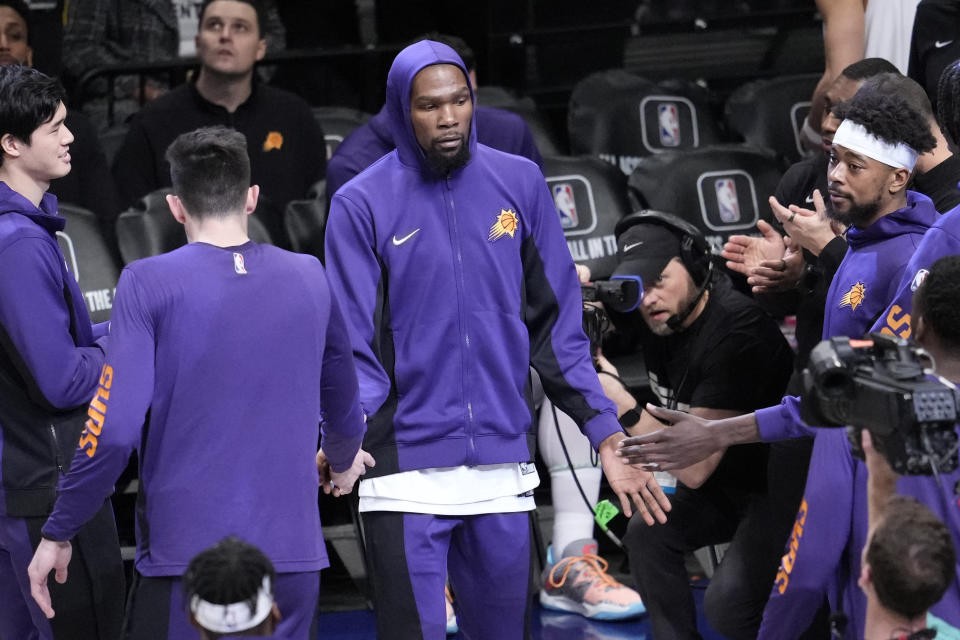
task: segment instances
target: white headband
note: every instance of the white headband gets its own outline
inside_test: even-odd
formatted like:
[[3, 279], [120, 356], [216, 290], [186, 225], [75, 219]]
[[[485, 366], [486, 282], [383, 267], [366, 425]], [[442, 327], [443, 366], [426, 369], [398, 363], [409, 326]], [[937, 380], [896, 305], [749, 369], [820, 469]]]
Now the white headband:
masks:
[[255, 610], [251, 611], [248, 601], [224, 605], [211, 603], [201, 599], [199, 595], [194, 595], [190, 602], [190, 609], [196, 620], [203, 628], [216, 633], [232, 633], [252, 629], [264, 621], [270, 613], [274, 601], [271, 590], [270, 580], [268, 576], [264, 576], [262, 584], [258, 591]]
[[918, 155], [917, 151], [905, 143], [890, 144], [868, 132], [864, 126], [847, 119], [842, 122], [835, 133], [833, 140], [833, 145], [839, 145], [895, 168], [902, 168], [912, 171], [917, 161]]

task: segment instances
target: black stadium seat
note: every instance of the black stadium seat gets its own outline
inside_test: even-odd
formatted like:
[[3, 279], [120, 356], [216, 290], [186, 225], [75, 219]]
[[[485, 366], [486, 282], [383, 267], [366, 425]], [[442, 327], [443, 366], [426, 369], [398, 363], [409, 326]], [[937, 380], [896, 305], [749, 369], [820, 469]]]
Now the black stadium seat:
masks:
[[730, 234], [755, 233], [758, 219], [773, 220], [767, 199], [773, 193], [782, 175], [772, 152], [739, 145], [718, 145], [694, 150], [659, 154], [642, 159], [629, 178], [628, 184], [644, 207], [674, 213], [701, 229], [717, 254]]
[[596, 155], [617, 166], [628, 176], [642, 157], [669, 151], [694, 149], [719, 142], [721, 134], [709, 111], [707, 91], [693, 83], [679, 80], [665, 81], [658, 84], [621, 70], [609, 70], [590, 75], [574, 87], [569, 103], [568, 128], [572, 153]]
[[288, 203], [284, 213], [284, 226], [290, 242], [291, 249], [296, 252], [311, 254], [323, 261], [324, 257], [324, 236], [327, 213], [326, 199], [320, 198], [297, 200]]
[[368, 113], [351, 108], [343, 107], [320, 106], [311, 108], [314, 115], [323, 130], [326, 143], [326, 159], [330, 158], [337, 147], [352, 131], [369, 120], [372, 116]]
[[772, 150], [791, 164], [799, 160], [804, 154], [800, 144], [800, 131], [810, 108], [810, 99], [819, 79], [819, 74], [807, 74], [780, 77], [750, 82], [737, 88], [729, 97], [725, 106], [725, 118], [730, 129], [740, 135], [751, 145], [768, 148]]
[[[171, 251], [187, 243], [183, 226], [174, 219], [164, 197], [170, 193], [170, 189], [159, 189], [143, 197], [132, 207], [119, 215], [117, 222], [117, 234], [121, 256], [125, 265], [135, 260]], [[248, 217], [249, 238], [259, 243], [271, 243], [271, 238], [263, 223], [255, 217], [257, 212]]]
[[614, 167], [594, 157], [581, 156], [577, 157], [545, 157], [544, 162], [544, 173], [560, 218], [571, 254], [575, 262], [588, 265], [595, 280], [609, 277], [617, 264], [616, 241], [613, 234], [616, 223], [631, 211], [626, 177]]
[[531, 97], [518, 97], [508, 89], [496, 86], [484, 86], [477, 89], [477, 104], [506, 110], [521, 116], [530, 129], [537, 147], [542, 156], [558, 156], [564, 153], [557, 135], [549, 123], [537, 109], [536, 104]]
[[116, 285], [120, 271], [101, 232], [98, 218], [90, 211], [70, 204], [60, 203], [58, 207], [59, 212], [66, 220], [66, 228], [56, 234], [58, 242], [64, 254], [69, 271], [76, 277], [92, 320], [96, 322], [103, 322], [110, 319]]

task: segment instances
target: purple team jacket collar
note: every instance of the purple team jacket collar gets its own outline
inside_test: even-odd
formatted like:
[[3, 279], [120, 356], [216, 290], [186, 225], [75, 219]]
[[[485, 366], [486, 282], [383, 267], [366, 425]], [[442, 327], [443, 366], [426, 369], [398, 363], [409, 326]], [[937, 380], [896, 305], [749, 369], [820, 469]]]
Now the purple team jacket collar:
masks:
[[5, 182], [0, 182], [0, 215], [13, 212], [26, 216], [34, 222], [52, 234], [65, 228], [65, 219], [57, 214], [58, 207], [56, 197], [48, 192], [43, 195], [39, 208], [26, 198], [11, 188]]
[[474, 108], [469, 137], [469, 148], [472, 157], [476, 150], [476, 100], [465, 65], [453, 49], [446, 45], [431, 40], [423, 40], [407, 47], [397, 55], [388, 74], [386, 103], [385, 108], [389, 117], [400, 161], [405, 165], [429, 171], [425, 154], [416, 139], [410, 115], [410, 101], [411, 89], [414, 78], [425, 67], [437, 64], [453, 64], [461, 69], [470, 88]]
[[906, 206], [882, 217], [866, 228], [851, 227], [847, 232], [847, 240], [850, 246], [855, 248], [887, 238], [909, 233], [923, 233], [936, 222], [939, 216], [932, 201], [925, 195], [908, 190]]

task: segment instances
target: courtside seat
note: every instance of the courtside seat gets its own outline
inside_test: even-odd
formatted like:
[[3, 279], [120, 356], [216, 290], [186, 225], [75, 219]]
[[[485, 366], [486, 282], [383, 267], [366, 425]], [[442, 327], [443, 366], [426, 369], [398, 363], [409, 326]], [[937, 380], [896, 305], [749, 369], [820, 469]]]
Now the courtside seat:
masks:
[[544, 158], [544, 173], [554, 201], [574, 262], [587, 265], [590, 269], [594, 279], [603, 279], [610, 276], [617, 264], [617, 249], [614, 229], [617, 222], [631, 211], [626, 177], [617, 169], [597, 158], [589, 156], [549, 156]]
[[767, 199], [773, 193], [782, 175], [773, 152], [740, 145], [716, 145], [682, 152], [661, 153], [643, 158], [630, 176], [628, 184], [644, 207], [674, 213], [701, 229], [717, 254], [729, 235], [757, 233], [756, 224], [759, 219], [773, 220]]
[[116, 285], [120, 270], [101, 232], [99, 220], [95, 214], [80, 207], [60, 202], [58, 206], [59, 213], [67, 220], [65, 230], [56, 232], [56, 236], [64, 255], [69, 272], [76, 278], [93, 322], [104, 322], [110, 319]]
[[328, 212], [325, 197], [292, 201], [287, 204], [284, 214], [284, 225], [290, 244], [290, 248], [295, 252], [311, 254], [323, 261], [324, 257], [324, 238], [325, 226]]
[[319, 106], [312, 108], [313, 114], [323, 130], [326, 143], [326, 158], [329, 160], [336, 148], [352, 131], [369, 120], [372, 116], [368, 113], [348, 107]]
[[810, 100], [819, 79], [819, 73], [787, 76], [750, 82], [739, 87], [730, 95], [725, 105], [725, 118], [729, 128], [751, 145], [771, 149], [788, 164], [799, 161], [805, 154], [800, 144], [800, 132], [810, 108]]
[[129, 129], [129, 125], [125, 123], [121, 123], [109, 127], [99, 132], [97, 136], [102, 149], [106, 158], [108, 167], [112, 167], [117, 154], [123, 143]]
[[642, 157], [672, 151], [693, 149], [720, 142], [720, 131], [710, 112], [707, 91], [692, 82], [673, 80], [656, 83], [622, 70], [608, 70], [589, 75], [574, 87], [569, 103], [568, 128], [572, 153], [595, 155], [617, 166], [628, 176]]
[[[135, 260], [171, 251], [187, 243], [183, 226], [174, 219], [164, 197], [170, 193], [170, 189], [160, 189], [146, 195], [125, 212], [121, 213], [117, 221], [117, 234], [121, 256], [125, 265]], [[251, 239], [259, 243], [272, 243], [271, 238], [264, 225], [257, 217], [260, 206], [258, 210], [248, 217], [248, 231]]]

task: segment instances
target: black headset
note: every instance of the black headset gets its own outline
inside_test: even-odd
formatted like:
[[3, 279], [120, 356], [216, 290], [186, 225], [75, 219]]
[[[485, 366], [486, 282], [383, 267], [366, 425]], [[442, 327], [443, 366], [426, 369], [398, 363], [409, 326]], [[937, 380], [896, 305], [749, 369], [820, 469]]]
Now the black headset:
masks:
[[680, 237], [680, 256], [681, 261], [698, 287], [705, 286], [712, 271], [712, 252], [709, 244], [699, 229], [690, 223], [673, 214], [652, 210], [642, 210], [630, 214], [621, 219], [615, 226], [614, 234], [618, 242], [621, 235], [629, 229], [640, 224], [655, 224], [665, 227]]
[[693, 311], [705, 293], [710, 287], [713, 270], [712, 252], [709, 244], [698, 228], [673, 214], [652, 210], [643, 210], [627, 215], [616, 224], [614, 233], [618, 242], [621, 235], [631, 227], [641, 224], [656, 224], [664, 227], [680, 237], [680, 259], [698, 288], [697, 296], [691, 304], [667, 320], [668, 326], [675, 331], [679, 330], [685, 320]]

